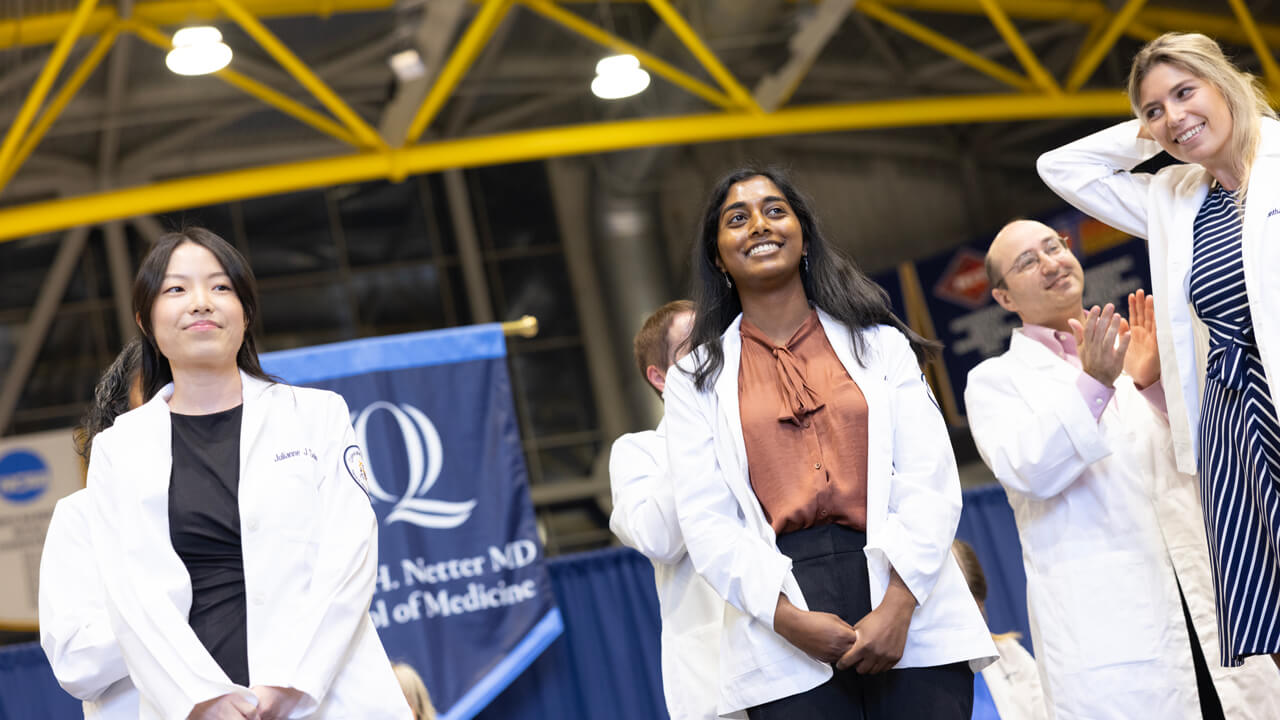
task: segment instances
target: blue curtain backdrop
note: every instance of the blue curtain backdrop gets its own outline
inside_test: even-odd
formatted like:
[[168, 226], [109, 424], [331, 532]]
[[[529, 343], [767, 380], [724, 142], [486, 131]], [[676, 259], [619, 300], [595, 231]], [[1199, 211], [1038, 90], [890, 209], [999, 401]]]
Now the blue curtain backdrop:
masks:
[[[570, 719], [653, 720], [667, 717], [661, 691], [659, 651], [659, 616], [651, 564], [636, 552], [626, 549], [611, 550], [554, 558], [547, 563], [552, 591], [564, 621], [564, 633], [478, 715], [476, 720], [559, 720]], [[992, 631], [1020, 631], [1029, 647], [1029, 633], [1025, 604], [1025, 576], [1013, 517], [1002, 489], [995, 485], [967, 491], [957, 536], [973, 544], [982, 562], [989, 582], [988, 613]], [[0, 720], [73, 720], [81, 717], [78, 704], [58, 688], [41, 650], [34, 644], [0, 650]]]

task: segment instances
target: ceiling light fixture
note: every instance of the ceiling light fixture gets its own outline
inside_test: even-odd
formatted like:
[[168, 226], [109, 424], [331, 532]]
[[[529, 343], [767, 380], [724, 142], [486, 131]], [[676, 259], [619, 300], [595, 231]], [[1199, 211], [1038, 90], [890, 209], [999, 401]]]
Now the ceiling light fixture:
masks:
[[232, 50], [222, 39], [220, 31], [210, 26], [195, 26], [180, 29], [174, 34], [172, 40], [173, 48], [166, 56], [166, 65], [175, 74], [190, 76], [210, 74], [225, 68], [232, 59]]
[[391, 55], [388, 61], [389, 66], [400, 82], [407, 82], [426, 76], [425, 64], [419, 52], [415, 49], [406, 49]]
[[591, 84], [591, 91], [598, 97], [604, 99], [619, 99], [635, 95], [646, 89], [650, 82], [650, 76], [645, 70], [641, 69], [639, 61], [634, 55], [626, 54], [603, 58], [596, 65], [596, 75]]

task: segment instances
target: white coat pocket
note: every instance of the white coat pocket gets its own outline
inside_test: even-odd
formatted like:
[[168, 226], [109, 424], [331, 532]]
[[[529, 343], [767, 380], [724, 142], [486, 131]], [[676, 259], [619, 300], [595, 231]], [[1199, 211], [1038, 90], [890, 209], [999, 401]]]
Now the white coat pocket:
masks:
[[1151, 567], [1126, 553], [1114, 553], [1094, 556], [1069, 563], [1055, 574], [1057, 589], [1065, 593], [1063, 600], [1070, 603], [1068, 611], [1071, 623], [1067, 631], [1075, 640], [1075, 650], [1064, 664], [1067, 672], [1077, 672], [1115, 665], [1154, 660], [1160, 655], [1161, 643], [1159, 618], [1167, 616], [1156, 600], [1161, 597], [1156, 576]]

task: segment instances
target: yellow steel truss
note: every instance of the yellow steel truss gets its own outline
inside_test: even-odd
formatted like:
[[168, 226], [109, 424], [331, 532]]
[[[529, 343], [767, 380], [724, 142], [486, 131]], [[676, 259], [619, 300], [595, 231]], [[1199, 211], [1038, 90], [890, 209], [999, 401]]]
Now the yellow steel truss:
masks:
[[[1148, 6], [1143, 0], [1128, 0], [1117, 12], [1100, 0], [862, 0], [854, 10], [1014, 89], [1008, 94], [939, 97], [784, 108], [767, 113], [667, 0], [644, 0], [667, 25], [718, 88], [592, 24], [568, 7], [571, 0], [474, 0], [479, 10], [433, 82], [400, 147], [391, 147], [261, 22], [275, 16], [386, 11], [395, 0], [162, 0], [135, 2], [131, 18], [120, 20], [111, 7], [95, 7], [95, 0], [81, 0], [75, 11], [0, 21], [0, 48], [57, 42], [51, 57], [0, 145], [0, 191], [109, 50], [118, 32], [127, 31], [165, 50], [171, 45], [162, 27], [199, 19], [230, 18], [241, 26], [330, 113], [331, 117], [232, 69], [223, 70], [218, 77], [282, 112], [353, 147], [356, 152], [336, 157], [212, 174], [0, 210], [0, 240], [138, 215], [343, 183], [515, 161], [653, 146], [796, 134], [910, 126], [1093, 116], [1122, 116], [1131, 111], [1121, 90], [1081, 90], [1121, 33], [1145, 39], [1168, 29], [1198, 30], [1255, 48], [1272, 89], [1280, 86], [1280, 71], [1268, 47], [1280, 41], [1280, 26], [1256, 23], [1242, 0], [1228, 0], [1230, 12], [1213, 13]], [[647, 68], [719, 110], [705, 114], [536, 129], [482, 137], [419, 142], [506, 15], [518, 5], [600, 45], [635, 54]], [[1091, 29], [1065, 79], [1056, 80], [1034, 55], [1012, 21], [1016, 20], [1070, 20]], [[984, 57], [907, 14], [920, 12], [968, 14], [987, 18], [1009, 46], [1024, 73]], [[40, 109], [77, 37], [97, 35], [97, 43], [39, 115]]]

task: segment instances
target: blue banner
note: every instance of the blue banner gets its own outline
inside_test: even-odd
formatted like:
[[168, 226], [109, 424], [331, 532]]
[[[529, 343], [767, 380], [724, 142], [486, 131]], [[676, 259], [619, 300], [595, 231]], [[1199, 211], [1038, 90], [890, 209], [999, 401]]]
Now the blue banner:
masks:
[[[347, 342], [262, 355], [263, 369], [289, 383], [330, 389], [345, 397], [366, 466], [369, 495], [379, 521], [379, 572], [370, 612], [391, 660], [408, 662], [422, 675], [442, 720], [470, 720], [561, 634], [563, 625], [550, 588], [528, 490], [526, 470], [507, 372], [505, 339], [498, 324], [492, 324]], [[349, 462], [361, 462], [358, 449]]]

